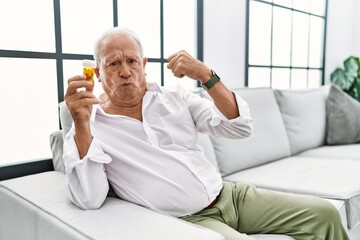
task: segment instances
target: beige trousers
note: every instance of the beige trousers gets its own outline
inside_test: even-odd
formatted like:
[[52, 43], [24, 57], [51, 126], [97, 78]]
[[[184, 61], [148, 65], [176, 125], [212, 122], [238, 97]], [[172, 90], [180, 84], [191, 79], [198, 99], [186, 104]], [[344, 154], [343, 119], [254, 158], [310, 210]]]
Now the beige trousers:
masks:
[[246, 234], [270, 233], [275, 234], [286, 234], [298, 240], [349, 240], [347, 234], [343, 227], [338, 211], [333, 205], [325, 200], [319, 198], [307, 196], [282, 193], [267, 190], [259, 189], [251, 185], [238, 183], [236, 184], [225, 182], [218, 201], [214, 206], [193, 215], [182, 217], [185, 220], [211, 229], [223, 235], [226, 240], [247, 240], [254, 239]]

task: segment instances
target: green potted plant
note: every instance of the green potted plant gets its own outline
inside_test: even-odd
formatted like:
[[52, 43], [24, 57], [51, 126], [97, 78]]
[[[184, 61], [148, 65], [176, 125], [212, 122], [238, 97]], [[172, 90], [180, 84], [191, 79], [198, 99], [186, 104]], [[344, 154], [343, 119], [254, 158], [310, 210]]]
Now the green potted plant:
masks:
[[330, 79], [332, 83], [340, 87], [343, 91], [347, 93], [351, 96], [356, 99], [360, 102], [360, 61], [359, 57], [351, 56], [347, 58], [343, 61], [344, 69], [340, 68], [335, 69], [331, 74]]

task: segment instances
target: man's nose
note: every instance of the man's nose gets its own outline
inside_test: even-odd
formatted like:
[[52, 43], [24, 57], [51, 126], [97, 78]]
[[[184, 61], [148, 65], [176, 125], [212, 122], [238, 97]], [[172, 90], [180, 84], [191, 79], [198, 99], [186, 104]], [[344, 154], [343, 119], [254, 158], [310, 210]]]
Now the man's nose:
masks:
[[121, 66], [120, 69], [120, 75], [121, 77], [128, 78], [131, 74], [130, 67], [125, 64]]

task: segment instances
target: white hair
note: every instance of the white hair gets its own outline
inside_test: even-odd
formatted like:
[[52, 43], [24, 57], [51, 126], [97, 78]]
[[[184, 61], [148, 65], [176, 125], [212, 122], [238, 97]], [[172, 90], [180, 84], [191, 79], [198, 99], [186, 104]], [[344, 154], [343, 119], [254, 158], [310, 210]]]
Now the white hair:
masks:
[[100, 55], [101, 49], [103, 45], [104, 40], [105, 40], [110, 37], [118, 35], [127, 36], [135, 40], [138, 45], [139, 49], [140, 56], [143, 57], [143, 48], [141, 43], [140, 40], [136, 34], [136, 33], [131, 30], [126, 28], [115, 27], [113, 28], [112, 28], [103, 33], [100, 38], [96, 41], [95, 46], [94, 53], [94, 57], [97, 64], [99, 67], [101, 57]]

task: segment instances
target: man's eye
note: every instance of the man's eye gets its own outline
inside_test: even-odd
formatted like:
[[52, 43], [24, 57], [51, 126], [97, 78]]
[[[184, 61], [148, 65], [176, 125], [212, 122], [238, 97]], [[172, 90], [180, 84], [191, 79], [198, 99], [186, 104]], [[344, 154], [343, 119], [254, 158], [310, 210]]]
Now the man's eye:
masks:
[[134, 59], [128, 59], [128, 63], [131, 64], [135, 64], [137, 61]]
[[119, 63], [119, 61], [115, 61], [113, 62], [112, 62], [108, 65], [111, 66], [117, 66]]
[[117, 61], [113, 61], [107, 64], [107, 68], [111, 71], [115, 71], [118, 67], [120, 65], [120, 61], [116, 60]]

